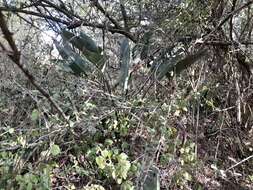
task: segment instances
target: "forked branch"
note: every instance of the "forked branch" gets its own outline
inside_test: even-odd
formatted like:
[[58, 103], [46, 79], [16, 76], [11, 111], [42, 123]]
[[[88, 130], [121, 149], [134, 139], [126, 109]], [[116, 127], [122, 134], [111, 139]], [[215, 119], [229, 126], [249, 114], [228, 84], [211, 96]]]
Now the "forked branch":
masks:
[[8, 52], [7, 50], [3, 44], [0, 44], [3, 51], [7, 52], [8, 57], [17, 65], [27, 78], [36, 89], [47, 99], [56, 110], [63, 118], [67, 123], [68, 119], [67, 117], [62, 110], [57, 104], [45, 90], [41, 87], [39, 85], [35, 80], [32, 74], [26, 69], [25, 69], [21, 63], [20, 58], [20, 52], [17, 47], [13, 38], [13, 36], [11, 32], [9, 30], [7, 26], [7, 24], [4, 17], [4, 15], [0, 10], [0, 27], [2, 31], [4, 37], [8, 43], [10, 47], [12, 52]]

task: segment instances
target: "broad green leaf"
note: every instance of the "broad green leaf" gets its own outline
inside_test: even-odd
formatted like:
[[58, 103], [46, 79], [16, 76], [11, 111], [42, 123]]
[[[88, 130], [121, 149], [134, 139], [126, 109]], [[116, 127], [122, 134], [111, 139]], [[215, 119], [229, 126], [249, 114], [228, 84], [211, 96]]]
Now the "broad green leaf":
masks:
[[56, 156], [60, 154], [61, 152], [61, 150], [59, 146], [55, 144], [54, 143], [51, 147], [50, 152], [53, 156]]
[[118, 184], [121, 184], [122, 182], [122, 178], [117, 178], [116, 180]]
[[118, 159], [119, 161], [126, 160], [127, 160], [128, 156], [124, 153], [120, 153], [122, 154], [118, 155]]
[[100, 169], [104, 169], [106, 165], [106, 160], [103, 158], [105, 157], [99, 156], [97, 157], [96, 158], [96, 162], [98, 166]]
[[80, 76], [83, 72], [82, 68], [77, 64], [75, 63], [77, 62], [72, 61], [74, 62], [69, 63], [69, 66], [75, 75]]
[[[101, 53], [101, 49], [97, 47], [94, 41], [92, 43], [91, 40], [93, 39], [87, 40], [88, 35], [87, 37], [85, 37], [83, 32], [82, 36], [77, 36], [74, 34], [66, 30], [63, 30], [62, 33], [62, 38], [64, 38], [69, 42], [75, 47], [81, 51], [86, 58], [94, 64], [98, 66], [100, 66], [104, 64], [105, 58]], [[95, 50], [96, 48], [96, 51], [92, 51], [90, 50]]]
[[105, 141], [105, 145], [109, 146], [113, 145], [113, 140], [109, 139], [106, 139]]
[[101, 53], [101, 48], [99, 48], [96, 44], [89, 36], [82, 32], [80, 32], [80, 37], [84, 46], [86, 47], [86, 49], [92, 52], [99, 53]]
[[144, 59], [148, 57], [150, 44], [150, 40], [153, 34], [153, 31], [149, 31], [145, 33], [143, 37], [141, 42], [143, 43], [142, 52], [141, 50], [140, 57], [142, 59]]
[[187, 172], [186, 172], [182, 174], [184, 175], [182, 176], [186, 179], [184, 180], [191, 181], [192, 180], [192, 176]]
[[105, 158], [110, 158], [111, 156], [111, 152], [106, 149], [102, 151], [101, 150], [101, 155]]
[[32, 190], [33, 186], [34, 185], [30, 182], [29, 181], [26, 187], [27, 190]]
[[143, 186], [143, 190], [160, 190], [160, 182], [159, 169], [153, 166], [153, 167], [150, 168], [145, 177], [145, 180]]
[[121, 154], [117, 156], [118, 162], [116, 169], [117, 171], [115, 172], [119, 175], [116, 175], [120, 178], [125, 179], [127, 178], [128, 171], [130, 170], [131, 164], [129, 160], [127, 160], [128, 156], [124, 153], [121, 153]]
[[54, 39], [54, 43], [56, 47], [56, 48], [58, 51], [60, 55], [64, 60], [68, 59], [69, 55], [69, 54], [65, 48], [61, 46], [59, 42], [55, 40]]
[[136, 44], [132, 49], [132, 56], [134, 60], [138, 55], [140, 55], [140, 59], [142, 59], [142, 60], [148, 57], [150, 49], [150, 44], [151, 46], [150, 42], [153, 34], [153, 31], [150, 30], [150, 31], [144, 33], [144, 34], [141, 38], [139, 42], [139, 43]]
[[133, 183], [130, 181], [126, 181], [122, 183], [121, 186], [121, 190], [134, 190], [135, 189]]
[[68, 63], [67, 60], [59, 59], [51, 59], [50, 62], [55, 64], [59, 66], [63, 71], [68, 72], [73, 72], [71, 68], [70, 68]]
[[75, 67], [80, 69], [76, 72], [82, 73], [86, 73], [86, 74], [90, 72], [91, 72], [91, 71], [93, 67], [93, 66], [89, 61], [82, 57], [78, 54], [73, 52], [73, 55], [71, 57], [73, 61], [71, 62], [70, 67], [74, 65], [77, 66]]
[[205, 50], [200, 50], [196, 53], [192, 55], [187, 55], [186, 58], [180, 49], [179, 50], [175, 52], [175, 54], [170, 57], [166, 59], [163, 59], [154, 64], [153, 68], [152, 69], [154, 72], [157, 79], [160, 80], [165, 76], [167, 76], [169, 77], [170, 72], [177, 73], [175, 74], [180, 74], [182, 71], [186, 69], [193, 64], [198, 60], [205, 55], [207, 51], [204, 49]]
[[94, 64], [99, 67], [103, 66], [103, 65], [105, 62], [105, 58], [102, 54], [98, 53], [94, 53], [87, 50], [83, 49], [83, 51], [82, 51], [84, 56], [90, 61]]
[[75, 75], [81, 75], [82, 73], [86, 74], [90, 72], [93, 68], [93, 67], [92, 63], [91, 63], [83, 57], [73, 51], [69, 44], [67, 43], [65, 38], [63, 36], [63, 46], [62, 46], [56, 41], [55, 40], [55, 44], [60, 54], [64, 60], [61, 62], [59, 63], [62, 63], [62, 67], [67, 71], [69, 67]]
[[32, 112], [31, 116], [31, 120], [34, 121], [36, 121], [39, 117], [39, 111], [36, 109], [35, 108]]
[[130, 162], [127, 160], [119, 162], [120, 166], [120, 171], [119, 169], [120, 177], [122, 177], [124, 179], [128, 178], [127, 177], [128, 172], [131, 166]]
[[130, 60], [130, 48], [129, 41], [126, 37], [121, 44], [120, 49], [120, 73], [118, 78], [114, 85], [115, 87], [120, 84], [124, 85], [123, 86], [124, 91], [126, 91], [128, 87], [129, 74]]

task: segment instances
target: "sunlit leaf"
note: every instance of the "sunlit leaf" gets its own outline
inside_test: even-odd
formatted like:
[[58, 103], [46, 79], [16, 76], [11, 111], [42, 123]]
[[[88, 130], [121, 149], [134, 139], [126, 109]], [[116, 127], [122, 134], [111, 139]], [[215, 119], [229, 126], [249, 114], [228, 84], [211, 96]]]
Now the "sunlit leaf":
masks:
[[50, 149], [50, 153], [54, 156], [56, 156], [60, 154], [61, 152], [61, 150], [59, 146], [55, 144], [53, 144]]
[[35, 108], [32, 112], [31, 116], [31, 120], [34, 121], [36, 121], [39, 117], [39, 111], [36, 109]]
[[101, 156], [97, 157], [96, 158], [96, 162], [98, 166], [100, 169], [104, 169], [106, 165], [106, 160]]
[[192, 180], [192, 176], [187, 172], [184, 172], [183, 175], [185, 179], [185, 180], [190, 181]]

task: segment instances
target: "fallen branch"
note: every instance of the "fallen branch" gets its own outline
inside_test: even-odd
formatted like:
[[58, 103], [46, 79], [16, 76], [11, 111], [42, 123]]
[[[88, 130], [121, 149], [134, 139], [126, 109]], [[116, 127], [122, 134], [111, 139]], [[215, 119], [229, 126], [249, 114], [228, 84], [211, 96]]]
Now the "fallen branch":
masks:
[[253, 155], [250, 156], [244, 159], [237, 163], [225, 170], [227, 173], [227, 171], [232, 169], [243, 163], [252, 158], [253, 158]]

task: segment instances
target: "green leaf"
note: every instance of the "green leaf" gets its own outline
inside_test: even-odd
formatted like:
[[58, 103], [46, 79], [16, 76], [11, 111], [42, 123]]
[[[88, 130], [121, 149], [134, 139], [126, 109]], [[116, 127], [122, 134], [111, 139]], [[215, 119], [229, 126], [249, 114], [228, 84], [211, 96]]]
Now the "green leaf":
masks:
[[90, 72], [91, 72], [91, 71], [93, 67], [93, 66], [89, 61], [82, 57], [78, 54], [73, 52], [73, 56], [72, 57], [73, 61], [70, 64], [70, 68], [73, 67], [74, 64], [76, 69], [77, 68], [78, 69], [74, 71], [79, 74], [82, 73], [86, 73], [86, 74]]
[[34, 121], [36, 121], [39, 117], [39, 111], [36, 109], [35, 108], [32, 112], [31, 116], [31, 120]]
[[187, 172], [184, 172], [183, 175], [185, 179], [185, 180], [190, 181], [192, 180], [192, 176]]
[[159, 63], [159, 62], [153, 65], [155, 66], [151, 69], [154, 70], [155, 68], [155, 74], [157, 78], [157, 79], [161, 80], [164, 76], [168, 76], [169, 78], [169, 73], [171, 72], [175, 72], [176, 74], [180, 74], [182, 71], [186, 69], [193, 64], [198, 60], [205, 55], [206, 55], [207, 50], [206, 49], [202, 50], [200, 50], [196, 53], [192, 55], [187, 55], [185, 58], [181, 49], [180, 49], [176, 51], [174, 55], [173, 54], [170, 58], [164, 59]]
[[82, 42], [86, 49], [92, 52], [99, 53], [101, 53], [101, 48], [99, 48], [96, 44], [89, 36], [82, 32], [80, 32], [80, 37], [82, 41]]
[[86, 59], [78, 54], [74, 52], [68, 43], [67, 43], [65, 38], [63, 36], [63, 46], [61, 46], [56, 40], [55, 43], [57, 48], [60, 54], [64, 60], [60, 62], [63, 68], [65, 68], [66, 71], [70, 70], [68, 69], [70, 68], [72, 72], [76, 75], [80, 76], [82, 73], [86, 74], [92, 71], [92, 70], [94, 66]]
[[123, 86], [124, 91], [126, 91], [128, 87], [129, 76], [130, 58], [130, 49], [129, 40], [126, 38], [125, 38], [122, 43], [120, 47], [120, 73], [118, 78], [114, 85], [114, 87], [115, 87], [120, 84], [124, 85]]
[[187, 56], [178, 62], [175, 67], [175, 72], [179, 74], [180, 73], [187, 68], [193, 64], [198, 60], [205, 55], [206, 55], [207, 50], [206, 49], [202, 49], [200, 50], [194, 54], [190, 55]]
[[81, 51], [85, 48], [85, 47], [80, 37], [77, 36], [71, 32], [67, 31], [68, 30], [63, 30], [62, 33], [62, 38], [66, 40], [67, 42], [71, 42], [70, 43]]
[[105, 60], [105, 58], [102, 54], [98, 53], [89, 52], [89, 51], [84, 49], [83, 51], [82, 51], [85, 57], [94, 64], [99, 67], [100, 67], [104, 64]]
[[61, 150], [59, 146], [55, 144], [54, 143], [51, 147], [50, 152], [53, 156], [56, 156], [60, 154], [61, 152]]
[[124, 153], [120, 153], [122, 154], [118, 155], [118, 160], [121, 161], [127, 160], [128, 156]]
[[116, 180], [118, 184], [121, 184], [122, 182], [122, 178], [117, 178]]
[[134, 186], [132, 182], [130, 181], [126, 181], [121, 184], [121, 189], [124, 190], [134, 190]]
[[129, 160], [127, 160], [128, 156], [124, 153], [121, 153], [121, 154], [117, 156], [118, 162], [116, 169], [116, 173], [119, 175], [116, 175], [120, 178], [126, 179], [127, 177], [128, 171], [130, 170], [131, 164]]
[[106, 160], [103, 158], [105, 157], [99, 156], [97, 157], [96, 158], [96, 162], [98, 166], [100, 169], [104, 169], [106, 165]]
[[30, 182], [29, 181], [26, 187], [27, 190], [32, 190], [33, 186], [34, 185]]
[[108, 146], [112, 146], [113, 144], [113, 140], [109, 139], [106, 139], [105, 141], [105, 145]]
[[151, 46], [150, 42], [153, 34], [153, 31], [151, 30], [144, 33], [144, 34], [139, 41], [140, 42], [136, 44], [132, 49], [132, 56], [134, 60], [139, 54], [141, 60], [145, 59], [149, 56], [150, 50], [150, 46]]
[[70, 68], [68, 63], [67, 60], [59, 59], [51, 59], [50, 62], [55, 64], [59, 66], [62, 70], [66, 72], [71, 73], [73, 72], [71, 68]]
[[[105, 57], [101, 54], [101, 49], [97, 47], [94, 41], [91, 41], [92, 39], [83, 33], [81, 37], [81, 35], [77, 36], [74, 34], [66, 30], [63, 30], [62, 33], [62, 38], [67, 40], [67, 42], [69, 42], [75, 47], [81, 51], [86, 58], [94, 64], [98, 66], [102, 66], [103, 65], [105, 61]], [[87, 39], [89, 38], [89, 40]]]
[[153, 167], [150, 168], [145, 177], [145, 180], [143, 186], [143, 190], [160, 190], [160, 184], [159, 169], [153, 166]]
[[58, 41], [54, 40], [54, 45], [55, 43], [56, 48], [58, 51], [61, 57], [65, 60], [67, 60], [70, 54], [66, 48], [62, 47]]
[[154, 31], [150, 31], [146, 32], [143, 36], [143, 37], [141, 41], [143, 42], [143, 45], [141, 53], [140, 52], [140, 57], [142, 60], [148, 57], [150, 44], [150, 39], [152, 38], [153, 32]]
[[75, 63], [77, 62], [72, 61], [74, 62], [69, 63], [69, 67], [75, 75], [80, 76], [81, 74], [82, 72], [83, 74], [83, 71], [81, 67], [77, 64]]

